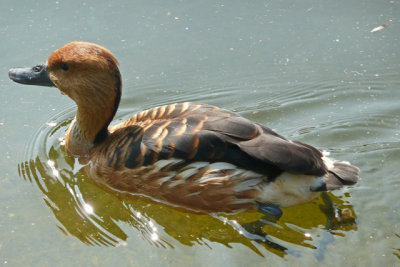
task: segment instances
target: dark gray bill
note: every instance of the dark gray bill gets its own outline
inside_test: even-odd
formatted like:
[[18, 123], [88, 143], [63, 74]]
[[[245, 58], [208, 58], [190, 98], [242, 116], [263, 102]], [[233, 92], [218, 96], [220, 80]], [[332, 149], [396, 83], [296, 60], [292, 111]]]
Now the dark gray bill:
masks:
[[28, 67], [13, 68], [9, 70], [9, 78], [14, 81], [18, 83], [32, 85], [47, 86], [51, 86], [55, 87], [54, 83], [50, 80], [47, 70], [47, 65], [45, 64], [41, 64], [30, 68]]

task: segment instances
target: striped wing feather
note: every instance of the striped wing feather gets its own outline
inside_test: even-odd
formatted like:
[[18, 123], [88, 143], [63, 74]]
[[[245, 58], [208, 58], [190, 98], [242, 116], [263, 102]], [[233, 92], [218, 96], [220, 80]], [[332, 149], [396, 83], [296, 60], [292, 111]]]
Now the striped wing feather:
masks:
[[266, 127], [250, 121], [232, 112], [209, 105], [189, 103], [181, 103], [156, 108], [139, 113], [123, 124], [116, 127], [112, 134], [119, 137], [110, 138], [114, 142], [103, 147], [103, 152], [113, 151], [108, 158], [109, 166], [116, 168], [123, 165], [129, 168], [140, 166], [150, 165], [161, 159], [180, 158], [192, 161], [226, 162], [265, 174], [268, 179], [272, 180], [284, 171], [297, 174], [322, 175], [327, 173], [321, 157], [321, 153], [313, 147], [297, 142], [289, 141]]

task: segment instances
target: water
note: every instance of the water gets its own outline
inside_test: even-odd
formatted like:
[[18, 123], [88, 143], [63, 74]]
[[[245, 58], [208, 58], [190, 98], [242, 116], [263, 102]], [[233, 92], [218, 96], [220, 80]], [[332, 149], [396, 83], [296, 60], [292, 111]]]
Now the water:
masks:
[[[313, 264], [365, 266], [378, 265], [398, 265], [400, 260], [400, 205], [398, 193], [400, 184], [396, 167], [400, 157], [400, 87], [399, 22], [400, 6], [398, 1], [307, 1], [298, 2], [286, 1], [204, 1], [197, 3], [189, 1], [117, 1], [101, 3], [97, 1], [36, 1], [0, 2], [0, 32], [2, 37], [0, 71], [0, 156], [0, 263], [11, 266], [28, 265], [133, 265], [148, 266], [181, 265], [248, 265], [252, 266]], [[150, 107], [180, 101], [204, 102], [233, 110], [250, 119], [265, 124], [287, 137], [308, 143], [330, 152], [333, 157], [350, 161], [361, 169], [361, 181], [355, 186], [335, 192], [329, 195], [336, 207], [351, 210], [352, 217], [337, 223], [327, 198], [320, 198], [312, 203], [287, 209], [277, 224], [261, 227], [268, 236], [265, 242], [247, 232], [246, 226], [262, 217], [258, 212], [249, 212], [232, 215], [198, 215], [179, 210], [142, 198], [122, 199], [99, 188], [79, 171], [79, 164], [67, 157], [63, 149], [62, 138], [74, 114], [73, 102], [53, 88], [23, 86], [11, 82], [6, 75], [10, 67], [41, 63], [58, 47], [74, 39], [96, 42], [110, 49], [120, 61], [123, 78], [123, 98], [115, 123], [127, 118], [134, 113]], [[372, 29], [386, 23], [387, 28], [371, 33]], [[283, 253], [278, 246], [287, 247]]]

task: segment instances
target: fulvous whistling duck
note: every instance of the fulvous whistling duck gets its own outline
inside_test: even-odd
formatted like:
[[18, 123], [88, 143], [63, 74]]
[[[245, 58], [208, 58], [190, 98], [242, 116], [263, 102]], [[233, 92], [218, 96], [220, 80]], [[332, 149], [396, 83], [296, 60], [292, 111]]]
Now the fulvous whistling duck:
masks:
[[358, 180], [359, 169], [346, 162], [331, 159], [312, 146], [296, 141], [288, 140], [263, 125], [251, 121], [227, 110], [210, 105], [185, 102], [166, 105], [146, 110], [115, 126], [109, 126], [119, 106], [122, 85], [118, 62], [110, 51], [96, 44], [85, 42], [72, 42], [60, 48], [51, 54], [46, 63], [29, 68], [14, 68], [9, 70], [9, 76], [13, 81], [24, 84], [54, 86], [67, 95], [77, 104], [77, 113], [66, 134], [65, 145], [68, 152], [75, 157], [88, 159], [87, 173], [98, 182], [119, 192], [145, 195], [163, 202], [201, 212], [233, 212], [256, 208], [267, 214], [281, 215], [280, 207], [288, 207], [310, 201], [318, 196], [320, 192], [341, 188], [345, 185], [354, 185]]

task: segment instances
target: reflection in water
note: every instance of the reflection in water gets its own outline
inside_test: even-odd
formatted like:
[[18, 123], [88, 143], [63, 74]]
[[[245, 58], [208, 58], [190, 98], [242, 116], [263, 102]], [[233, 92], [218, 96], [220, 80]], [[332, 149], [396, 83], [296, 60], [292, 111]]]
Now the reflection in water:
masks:
[[[396, 257], [400, 259], [400, 248], [394, 248], [395, 253], [394, 251], [393, 253]], [[397, 238], [398, 237], [400, 240], [400, 235], [399, 234], [395, 234]]]
[[278, 222], [265, 219], [262, 214], [255, 211], [229, 215], [223, 214], [208, 215], [192, 213], [165, 205], [140, 196], [124, 197], [102, 190], [81, 171], [83, 167], [65, 152], [62, 141], [58, 137], [63, 136], [70, 120], [65, 120], [56, 126], [47, 124], [32, 141], [28, 153], [28, 159], [19, 165], [20, 177], [35, 183], [43, 194], [45, 203], [53, 212], [59, 223], [58, 227], [64, 234], [74, 236], [87, 245], [122, 246], [127, 244], [128, 236], [121, 227], [125, 224], [137, 229], [146, 241], [158, 247], [173, 248], [175, 240], [186, 246], [203, 245], [211, 248], [214, 241], [228, 247], [237, 242], [249, 248], [261, 256], [265, 256], [265, 249], [282, 257], [289, 253], [296, 254], [297, 246], [315, 249], [317, 258], [323, 257], [327, 243], [331, 243], [335, 236], [344, 236], [346, 231], [357, 230], [353, 208], [341, 199], [332, 195], [324, 195], [314, 203], [306, 204], [286, 211]]

